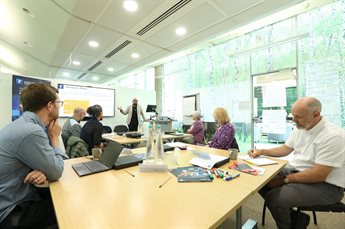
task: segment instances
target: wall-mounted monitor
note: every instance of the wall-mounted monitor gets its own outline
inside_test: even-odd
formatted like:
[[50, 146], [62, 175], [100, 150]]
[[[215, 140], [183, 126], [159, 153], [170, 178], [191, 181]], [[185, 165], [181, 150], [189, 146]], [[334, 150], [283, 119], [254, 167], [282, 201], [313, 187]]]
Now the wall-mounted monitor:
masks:
[[59, 117], [69, 117], [73, 115], [73, 110], [77, 107], [81, 107], [85, 109], [85, 110], [90, 106], [97, 104], [103, 107], [103, 117], [113, 117], [115, 114], [115, 89], [100, 88], [96, 87], [75, 85], [65, 84], [58, 84], [58, 88], [59, 92], [60, 100], [64, 101], [64, 105], [60, 108], [60, 112]]
[[12, 80], [12, 121], [13, 121], [19, 117], [22, 113], [21, 109], [20, 108], [20, 95], [25, 86], [26, 86], [33, 83], [42, 83], [49, 84], [50, 86], [51, 82], [50, 81], [34, 78], [27, 77], [15, 75], [13, 75]]

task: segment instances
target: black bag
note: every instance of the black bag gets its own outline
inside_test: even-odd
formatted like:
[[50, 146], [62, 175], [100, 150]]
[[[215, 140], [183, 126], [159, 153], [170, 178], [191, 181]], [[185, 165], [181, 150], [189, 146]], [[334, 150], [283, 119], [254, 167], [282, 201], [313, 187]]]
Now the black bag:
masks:
[[301, 211], [291, 210], [290, 214], [291, 220], [291, 229], [306, 229], [309, 224], [310, 218], [310, 216]]

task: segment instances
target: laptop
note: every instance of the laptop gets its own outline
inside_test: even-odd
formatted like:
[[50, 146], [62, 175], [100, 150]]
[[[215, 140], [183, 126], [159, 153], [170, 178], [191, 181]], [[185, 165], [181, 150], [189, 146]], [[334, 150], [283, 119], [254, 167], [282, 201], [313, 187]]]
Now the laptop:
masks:
[[128, 155], [119, 157], [115, 162], [114, 165], [114, 169], [118, 170], [121, 169], [138, 165], [140, 163], [142, 163], [145, 158], [145, 154], [131, 154], [133, 155]]
[[95, 160], [76, 164], [72, 165], [72, 167], [78, 175], [79, 176], [83, 176], [105, 171], [112, 169], [113, 166], [115, 162], [118, 158], [124, 146], [116, 142], [112, 141], [107, 145], [99, 160]]

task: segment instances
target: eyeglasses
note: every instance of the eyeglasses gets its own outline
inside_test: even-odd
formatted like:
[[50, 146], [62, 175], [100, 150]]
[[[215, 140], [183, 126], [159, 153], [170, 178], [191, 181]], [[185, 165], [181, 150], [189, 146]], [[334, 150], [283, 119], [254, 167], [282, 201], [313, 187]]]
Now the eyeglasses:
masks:
[[64, 102], [65, 101], [56, 101], [53, 103], [57, 103], [61, 106], [63, 106]]

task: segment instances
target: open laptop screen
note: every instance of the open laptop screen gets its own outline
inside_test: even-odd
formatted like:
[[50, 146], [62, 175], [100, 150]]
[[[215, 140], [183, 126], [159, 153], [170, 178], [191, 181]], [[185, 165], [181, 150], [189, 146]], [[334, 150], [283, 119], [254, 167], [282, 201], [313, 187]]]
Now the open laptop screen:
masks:
[[[100, 161], [109, 168], [113, 168], [112, 167], [119, 156], [124, 146], [116, 142], [112, 141], [111, 142], [110, 141], [105, 149], [100, 158]], [[116, 156], [113, 155], [116, 154]]]

